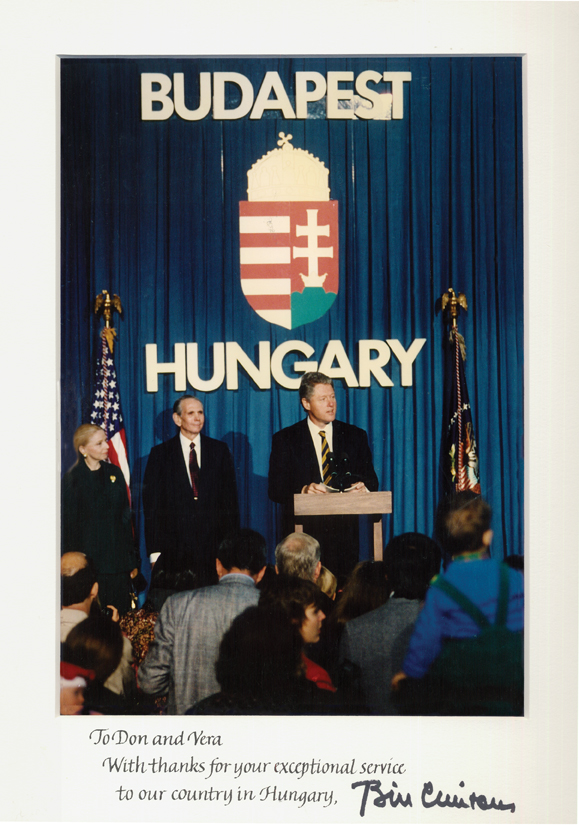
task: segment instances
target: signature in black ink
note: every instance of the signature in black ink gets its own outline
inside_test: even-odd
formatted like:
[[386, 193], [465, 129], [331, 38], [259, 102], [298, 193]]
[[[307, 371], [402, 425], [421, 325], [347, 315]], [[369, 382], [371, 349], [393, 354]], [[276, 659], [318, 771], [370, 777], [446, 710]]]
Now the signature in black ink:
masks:
[[[515, 803], [504, 803], [501, 799], [497, 802], [494, 796], [489, 800], [484, 794], [473, 792], [466, 799], [456, 794], [452, 795], [439, 791], [435, 794], [433, 784], [425, 781], [420, 799], [424, 808], [453, 808], [509, 811], [514, 814], [516, 807]], [[406, 807], [412, 807], [412, 800], [409, 792], [404, 796], [398, 789], [397, 783], [393, 781], [390, 791], [382, 792], [380, 780], [366, 780], [351, 784], [352, 789], [363, 788], [360, 810], [360, 816], [364, 817], [370, 793], [375, 795], [371, 801], [374, 806], [381, 808], [387, 807], [388, 802], [393, 809], [399, 805]], [[462, 780], [458, 785], [463, 789], [466, 784]]]
[[360, 813], [361, 818], [365, 815], [366, 806], [370, 790], [377, 795], [372, 801], [374, 806], [382, 808], [386, 806], [389, 801], [392, 808], [402, 805], [403, 807], [412, 806], [410, 794], [403, 797], [401, 793], [396, 790], [398, 786], [396, 782], [392, 782], [393, 789], [385, 793], [381, 793], [381, 782], [378, 780], [368, 780], [357, 782], [351, 785], [352, 789], [363, 787], [363, 793], [361, 802]]
[[[468, 803], [462, 796], [458, 797], [455, 793], [451, 798], [449, 794], [444, 794], [439, 790], [434, 799], [427, 799], [434, 794], [434, 789], [431, 782], [424, 782], [421, 798], [422, 804], [424, 808], [438, 807], [467, 808], [485, 810], [497, 810], [514, 812], [516, 808], [515, 803], [503, 803], [502, 799], [496, 802], [494, 795], [489, 802], [485, 795], [472, 792], [468, 798]], [[458, 786], [464, 788], [465, 783], [461, 781]]]

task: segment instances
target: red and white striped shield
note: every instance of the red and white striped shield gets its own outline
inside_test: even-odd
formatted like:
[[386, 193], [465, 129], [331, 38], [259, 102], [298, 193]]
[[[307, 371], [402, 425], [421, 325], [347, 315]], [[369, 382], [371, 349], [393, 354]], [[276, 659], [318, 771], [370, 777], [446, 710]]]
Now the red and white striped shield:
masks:
[[291, 329], [318, 319], [327, 312], [337, 296], [339, 284], [338, 225], [338, 201], [320, 201], [288, 202], [240, 201], [240, 273], [242, 290], [250, 306], [267, 322]]

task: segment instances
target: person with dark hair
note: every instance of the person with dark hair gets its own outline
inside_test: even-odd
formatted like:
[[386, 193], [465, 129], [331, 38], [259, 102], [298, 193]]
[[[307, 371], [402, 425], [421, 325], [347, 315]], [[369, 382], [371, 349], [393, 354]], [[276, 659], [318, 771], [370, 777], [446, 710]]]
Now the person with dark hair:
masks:
[[271, 582], [277, 575], [277, 573], [274, 564], [267, 564], [265, 569], [264, 574], [257, 586], [260, 592], [267, 588]]
[[173, 421], [180, 431], [171, 439], [152, 448], [143, 479], [143, 503], [147, 551], [153, 564], [161, 553], [164, 567], [178, 569], [195, 568], [206, 584], [214, 582], [216, 551], [226, 534], [239, 527], [238, 499], [233, 460], [226, 444], [201, 434], [205, 421], [204, 409], [200, 399], [186, 394], [175, 401], [173, 409]]
[[[378, 490], [378, 480], [373, 465], [367, 434], [358, 427], [336, 420], [336, 400], [332, 379], [322, 373], [315, 372], [303, 374], [299, 391], [300, 402], [307, 415], [305, 419], [278, 432], [273, 436], [268, 479], [268, 493], [272, 501], [282, 504], [282, 536], [294, 531], [294, 494], [302, 493], [316, 495], [327, 495], [331, 471], [331, 457], [335, 459], [337, 468], [351, 474], [351, 494], [358, 494], [366, 490], [374, 491]], [[320, 542], [322, 563], [340, 579], [348, 575], [357, 562], [359, 553], [358, 517], [345, 515], [328, 517], [309, 517], [304, 520], [304, 530]]]
[[277, 714], [302, 712], [304, 702], [310, 702], [312, 696], [303, 674], [302, 655], [303, 641], [297, 625], [282, 611], [267, 611], [258, 606], [248, 608], [236, 617], [222, 639], [215, 670], [221, 690], [193, 706], [187, 714]]
[[168, 714], [182, 714], [195, 703], [217, 691], [218, 687], [214, 671], [221, 640], [234, 618], [246, 608], [258, 602], [259, 592], [256, 586], [264, 574], [266, 561], [266, 547], [264, 538], [253, 530], [241, 529], [226, 537], [220, 546], [216, 566], [219, 584], [177, 594], [168, 598], [161, 609], [154, 631], [155, 638], [138, 672], [139, 685], [145, 693], [155, 696], [168, 695]]
[[260, 573], [265, 566], [266, 548], [265, 540], [261, 534], [248, 528], [244, 528], [231, 533], [224, 538], [220, 545], [217, 567], [218, 574], [226, 575], [219, 570], [226, 571], [233, 569], [248, 570], [255, 574]]
[[[325, 615], [321, 609], [323, 593], [314, 583], [294, 576], [278, 575], [260, 595], [259, 606], [267, 616], [272, 616], [279, 612], [288, 617], [298, 628], [304, 645], [316, 644], [319, 640], [322, 625]], [[319, 688], [333, 692], [337, 691], [327, 671], [310, 659], [302, 651], [302, 658], [305, 669], [306, 678], [315, 683]]]
[[143, 660], [154, 638], [154, 628], [161, 608], [169, 596], [179, 592], [190, 591], [199, 586], [198, 577], [195, 571], [190, 569], [177, 571], [164, 569], [159, 561], [153, 566], [150, 585], [146, 600], [142, 608], [130, 612], [121, 617], [120, 624], [122, 630], [132, 644], [135, 668], [139, 666]]
[[[100, 615], [100, 609], [98, 602], [99, 587], [97, 579], [97, 571], [92, 560], [83, 553], [71, 552], [61, 556], [61, 598], [62, 608], [60, 614], [60, 641], [64, 642], [73, 628], [91, 615]], [[107, 679], [106, 687], [114, 693], [132, 695], [136, 690], [134, 670], [132, 666], [133, 653], [130, 641], [123, 635], [123, 651], [119, 665]], [[113, 621], [118, 622], [119, 616], [115, 606], [106, 605], [112, 609]]]
[[168, 597], [177, 593], [195, 589], [201, 586], [200, 578], [196, 570], [191, 567], [178, 570], [171, 568], [165, 568], [160, 560], [153, 565], [150, 584], [145, 604], [149, 610], [159, 612]]
[[140, 565], [140, 559], [134, 543], [131, 513], [125, 480], [122, 471], [116, 466], [107, 462], [108, 446], [105, 431], [93, 424], [82, 424], [74, 433], [73, 442], [77, 457], [76, 464], [63, 476], [61, 503], [61, 553], [80, 552], [89, 555], [97, 566], [100, 595], [103, 603], [114, 605], [122, 614], [131, 608], [131, 580], [137, 576]]
[[[424, 607], [417, 620], [402, 667], [392, 680], [393, 690], [399, 689], [406, 679], [419, 680], [428, 675], [421, 693], [427, 702], [422, 709], [426, 712], [445, 714], [517, 715], [522, 712], [522, 678], [523, 656], [522, 637], [524, 614], [523, 579], [520, 573], [491, 558], [489, 549], [492, 538], [490, 505], [472, 491], [462, 491], [442, 502], [437, 515], [437, 532], [452, 560], [445, 573], [434, 580], [427, 594]], [[508, 649], [507, 661], [501, 654]], [[466, 670], [473, 663], [475, 672]], [[479, 637], [482, 644], [474, 643]]]
[[399, 598], [411, 601], [424, 601], [429, 584], [433, 577], [440, 572], [442, 554], [438, 543], [424, 534], [409, 532], [393, 538], [385, 548], [384, 559], [387, 576], [391, 589], [391, 598]]
[[317, 663], [326, 668], [334, 679], [340, 680], [339, 665], [339, 648], [342, 632], [348, 621], [372, 610], [387, 601], [391, 589], [387, 580], [385, 567], [383, 561], [364, 561], [358, 563], [347, 578], [341, 591], [323, 628], [320, 643], [308, 653]]
[[79, 623], [70, 631], [62, 648], [62, 661], [85, 669], [94, 673], [94, 679], [89, 680], [84, 694], [85, 708], [105, 714], [120, 714], [129, 712], [130, 706], [126, 698], [106, 688], [105, 683], [119, 665], [123, 654], [123, 637], [119, 624], [105, 615], [88, 617]]
[[[82, 604], [85, 608], [84, 612], [88, 615], [92, 601], [98, 598], [99, 588], [97, 578], [97, 571], [92, 559], [84, 554], [72, 552], [64, 554], [61, 558], [61, 607]], [[72, 622], [69, 628], [78, 622]]]
[[347, 579], [331, 619], [342, 629], [347, 622], [373, 610], [387, 601], [391, 591], [391, 587], [387, 578], [386, 566], [383, 561], [368, 560], [358, 563]]
[[427, 536], [419, 533], [406, 533], [393, 538], [385, 548], [383, 568], [390, 596], [384, 603], [372, 610], [350, 620], [345, 624], [340, 642], [339, 657], [345, 671], [351, 675], [362, 698], [373, 714], [389, 715], [397, 713], [396, 705], [390, 699], [390, 684], [393, 676], [401, 667], [411, 634], [430, 581], [440, 571], [441, 551], [437, 544]]
[[119, 665], [123, 650], [122, 632], [118, 623], [105, 615], [89, 617], [78, 624], [70, 631], [64, 644], [64, 649], [63, 661], [94, 671], [95, 678], [103, 684]]

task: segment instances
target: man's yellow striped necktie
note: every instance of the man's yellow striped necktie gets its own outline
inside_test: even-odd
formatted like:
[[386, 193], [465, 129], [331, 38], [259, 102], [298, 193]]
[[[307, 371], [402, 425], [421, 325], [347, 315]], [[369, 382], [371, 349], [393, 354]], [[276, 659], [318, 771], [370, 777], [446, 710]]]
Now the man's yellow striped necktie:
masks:
[[329, 448], [327, 440], [325, 431], [318, 431], [322, 441], [322, 476], [324, 484], [328, 485], [331, 477], [329, 462]]

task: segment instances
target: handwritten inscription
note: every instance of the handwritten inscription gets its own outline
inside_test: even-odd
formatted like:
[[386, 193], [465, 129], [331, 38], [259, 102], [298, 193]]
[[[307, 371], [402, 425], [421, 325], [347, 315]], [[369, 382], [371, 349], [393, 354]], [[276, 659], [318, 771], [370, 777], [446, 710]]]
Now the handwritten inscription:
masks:
[[[369, 806], [380, 808], [411, 808], [416, 804], [427, 810], [446, 808], [476, 811], [516, 812], [515, 802], [505, 802], [496, 794], [490, 795], [466, 788], [462, 780], [450, 791], [438, 787], [431, 781], [421, 782], [420, 797], [416, 786], [410, 788], [407, 765], [386, 753], [371, 761], [354, 758], [329, 763], [318, 758], [255, 760], [243, 760], [237, 753], [231, 762], [207, 750], [190, 754], [188, 749], [224, 746], [221, 736], [201, 730], [153, 735], [129, 730], [99, 727], [87, 733], [90, 743], [101, 747], [99, 767], [110, 775], [132, 775], [135, 781], [134, 787], [117, 786], [113, 791], [119, 803], [194, 803], [223, 805], [261, 803], [302, 808], [309, 806], [327, 807], [339, 805], [339, 783], [361, 793], [359, 815], [364, 818]], [[324, 787], [324, 779], [332, 786]]]
[[219, 746], [223, 745], [220, 735], [215, 735], [194, 731], [186, 735], [183, 731], [176, 735], [159, 734], [152, 737], [146, 734], [133, 734], [123, 729], [110, 732], [108, 728], [101, 728], [90, 731], [89, 740], [96, 745], [142, 745], [175, 746], [189, 744], [197, 746]]
[[329, 807], [334, 800], [333, 790], [327, 791], [309, 791], [281, 790], [276, 786], [268, 786], [261, 789], [259, 797], [260, 801], [264, 801], [269, 800], [283, 802], [298, 802], [298, 808], [302, 807], [307, 803], [323, 803], [322, 807]]

